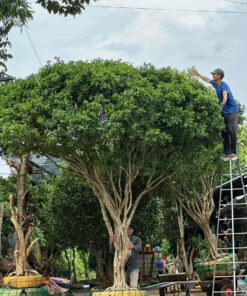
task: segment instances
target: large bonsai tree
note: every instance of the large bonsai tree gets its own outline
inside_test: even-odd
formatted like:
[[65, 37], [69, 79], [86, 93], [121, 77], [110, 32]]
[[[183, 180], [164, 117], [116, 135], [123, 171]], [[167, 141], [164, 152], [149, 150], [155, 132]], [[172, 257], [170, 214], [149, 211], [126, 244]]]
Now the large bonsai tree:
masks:
[[11, 220], [14, 226], [16, 233], [17, 240], [15, 249], [14, 254], [14, 261], [15, 271], [10, 274], [22, 275], [37, 274], [36, 270], [33, 270], [28, 261], [28, 259], [38, 239], [39, 238], [32, 238], [32, 233], [34, 226], [34, 216], [32, 212], [30, 201], [30, 193], [28, 189], [28, 171], [30, 167], [28, 161], [29, 163], [29, 156], [30, 155], [26, 154], [21, 156], [19, 160], [14, 160], [8, 159], [7, 162], [10, 166], [15, 169], [17, 176], [16, 192], [10, 195], [10, 200]]
[[[39, 74], [0, 88], [0, 139], [8, 153], [17, 154], [29, 151], [56, 156], [64, 160], [68, 167], [85, 179], [92, 189], [100, 204], [103, 216], [109, 235], [115, 234], [114, 281], [112, 289], [123, 289], [128, 287], [125, 280], [124, 267], [129, 255], [127, 229], [134, 215], [139, 202], [144, 196], [162, 183], [178, 170], [183, 162], [196, 156], [196, 152], [206, 145], [213, 145], [218, 137], [221, 119], [219, 113], [217, 101], [212, 99], [212, 93], [188, 75], [169, 68], [158, 70], [151, 66], [146, 66], [140, 69], [135, 68], [125, 63], [119, 62], [98, 60], [91, 63], [81, 62], [64, 64], [60, 62], [43, 68]], [[143, 187], [135, 186], [140, 179]]]

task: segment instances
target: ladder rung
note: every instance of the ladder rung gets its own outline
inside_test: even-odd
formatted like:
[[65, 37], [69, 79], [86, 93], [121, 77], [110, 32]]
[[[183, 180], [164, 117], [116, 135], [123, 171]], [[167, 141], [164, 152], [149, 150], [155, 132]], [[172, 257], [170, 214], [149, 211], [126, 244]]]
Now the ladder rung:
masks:
[[231, 170], [231, 173], [222, 173], [222, 175], [233, 175], [231, 176], [237, 175], [241, 175], [241, 170], [237, 169], [236, 170], [235, 169], [233, 173]]
[[[233, 262], [227, 262], [229, 261], [225, 262], [217, 262], [216, 260], [215, 265], [226, 264], [233, 264]], [[246, 264], [247, 262], [247, 261], [235, 261], [235, 264]]]
[[[239, 292], [242, 292], [243, 293], [244, 291], [243, 290], [236, 289], [236, 292], [240, 293]], [[216, 290], [214, 292], [218, 293], [219, 292], [219, 290]], [[221, 293], [222, 293], [222, 290]], [[237, 287], [236, 287], [237, 288]]]
[[[233, 296], [235, 291], [236, 294], [241, 294], [246, 295], [246, 292], [241, 290], [235, 290], [237, 291], [232, 290], [232, 291]], [[213, 294], [222, 294], [222, 291], [213, 291]]]
[[221, 233], [217, 235], [220, 236], [233, 235], [233, 234], [236, 235], [246, 235], [247, 233], [247, 232], [238, 232], [232, 233], [228, 232], [230, 233]]
[[223, 173], [222, 176], [238, 176], [242, 175], [241, 172], [237, 171], [239, 172], [235, 171], [237, 172], [230, 174], [232, 173]]
[[[222, 247], [216, 249], [221, 250], [234, 249], [232, 247], [228, 248], [224, 247], [226, 248]], [[247, 249], [247, 247], [235, 247], [235, 249]]]
[[[230, 218], [219, 218], [220, 221], [232, 221], [232, 219]], [[243, 217], [245, 218], [234, 218], [234, 220], [247, 220], [247, 217]]]
[[233, 278], [234, 276], [235, 275], [228, 276], [230, 275], [226, 276], [228, 275], [224, 276], [216, 276], [215, 274], [215, 278]]
[[245, 191], [245, 188], [243, 187], [241, 188], [231, 188], [225, 189], [221, 189], [221, 191], [226, 191], [237, 190], [241, 190]]
[[235, 202], [237, 203], [230, 203], [224, 204], [223, 208], [224, 207], [227, 206], [231, 206], [231, 205], [235, 206], [242, 205], [247, 206], [247, 202], [243, 203], [239, 203]]
[[243, 206], [243, 207], [247, 206], [247, 202], [245, 203], [232, 203], [234, 204], [230, 203], [229, 203], [221, 205], [221, 208], [220, 206], [218, 213], [219, 211], [219, 213], [223, 210], [228, 206], [234, 206], [232, 207], [239, 206]]

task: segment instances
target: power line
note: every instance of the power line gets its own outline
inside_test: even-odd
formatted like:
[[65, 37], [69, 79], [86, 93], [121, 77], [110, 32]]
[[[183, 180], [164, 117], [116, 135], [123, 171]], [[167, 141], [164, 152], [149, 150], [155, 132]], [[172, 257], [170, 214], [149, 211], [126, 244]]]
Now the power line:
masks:
[[41, 67], [43, 67], [41, 60], [39, 57], [39, 56], [35, 47], [32, 41], [29, 33], [26, 26], [25, 25], [25, 30], [27, 34], [29, 40], [34, 52], [37, 59]]
[[244, 2], [232, 0], [221, 0], [223, 1], [233, 3], [244, 5], [247, 5], [247, 2]]
[[[137, 7], [123, 6], [119, 6], [101, 5], [90, 5], [87, 7], [92, 8], [97, 8], [116, 9], [137, 10], [155, 11], [174, 12], [186, 12], [205, 13], [212, 13], [231, 14], [247, 14], [247, 11], [226, 11], [220, 10], [222, 11], [210, 10], [203, 10], [185, 9], [178, 9], [160, 8], [142, 7]], [[224, 0], [222, 1], [226, 1], [228, 0]]]

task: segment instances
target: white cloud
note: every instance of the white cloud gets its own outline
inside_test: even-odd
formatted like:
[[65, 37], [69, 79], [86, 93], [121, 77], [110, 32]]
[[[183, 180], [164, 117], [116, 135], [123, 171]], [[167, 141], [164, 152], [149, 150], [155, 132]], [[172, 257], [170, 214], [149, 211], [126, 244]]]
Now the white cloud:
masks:
[[[166, 26], [162, 26], [162, 22], [159, 17], [153, 18], [151, 22], [150, 19], [145, 12], [142, 12], [137, 14], [135, 18], [133, 18], [131, 22], [127, 24], [123, 30], [110, 35], [105, 38], [102, 42], [98, 44], [98, 48], [102, 48], [103, 49], [108, 48], [109, 50], [117, 44], [122, 45], [123, 49], [127, 46], [129, 46], [130, 52], [133, 51], [140, 61], [142, 57], [152, 53], [156, 48], [163, 46], [171, 41], [171, 37], [168, 32]], [[135, 49], [136, 47], [137, 51]], [[121, 50], [118, 51], [121, 52]]]
[[[233, 89], [234, 94], [247, 104], [243, 83], [236, 74], [236, 66], [243, 77], [246, 66], [245, 54], [247, 47], [245, 40], [245, 29], [247, 22], [245, 15], [213, 13], [158, 11], [136, 10], [97, 8], [89, 7], [79, 16], [66, 18], [59, 16], [50, 15], [36, 4], [34, 8], [36, 12], [33, 21], [29, 23], [29, 33], [43, 64], [57, 56], [66, 61], [70, 60], [103, 58], [112, 59], [121, 59], [137, 65], [147, 62], [159, 66], [171, 66], [182, 70], [193, 65], [197, 66], [199, 70], [206, 74], [216, 67], [221, 67], [227, 71], [226, 77]], [[241, 10], [243, 6], [221, 0], [105, 0], [99, 0], [91, 5], [95, 5], [145, 7], [171, 9], [225, 11], [234, 11]], [[18, 29], [10, 35], [13, 46], [14, 59], [8, 62], [10, 75], [23, 76], [38, 71], [39, 65], [24, 31], [21, 36]]]

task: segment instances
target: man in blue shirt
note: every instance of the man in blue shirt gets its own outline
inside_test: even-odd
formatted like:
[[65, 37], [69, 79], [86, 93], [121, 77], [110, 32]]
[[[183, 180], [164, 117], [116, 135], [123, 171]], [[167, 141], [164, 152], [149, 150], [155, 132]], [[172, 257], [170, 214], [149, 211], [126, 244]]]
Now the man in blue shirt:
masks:
[[201, 74], [195, 69], [192, 70], [192, 74], [200, 78], [204, 81], [212, 85], [216, 91], [219, 101], [219, 102], [222, 107], [221, 115], [224, 117], [225, 129], [222, 133], [224, 148], [224, 154], [220, 159], [227, 160], [237, 160], [238, 158], [236, 154], [237, 137], [238, 123], [238, 108], [237, 103], [232, 93], [228, 84], [223, 81], [224, 75], [224, 70], [218, 68], [211, 72], [213, 78], [211, 79]]

